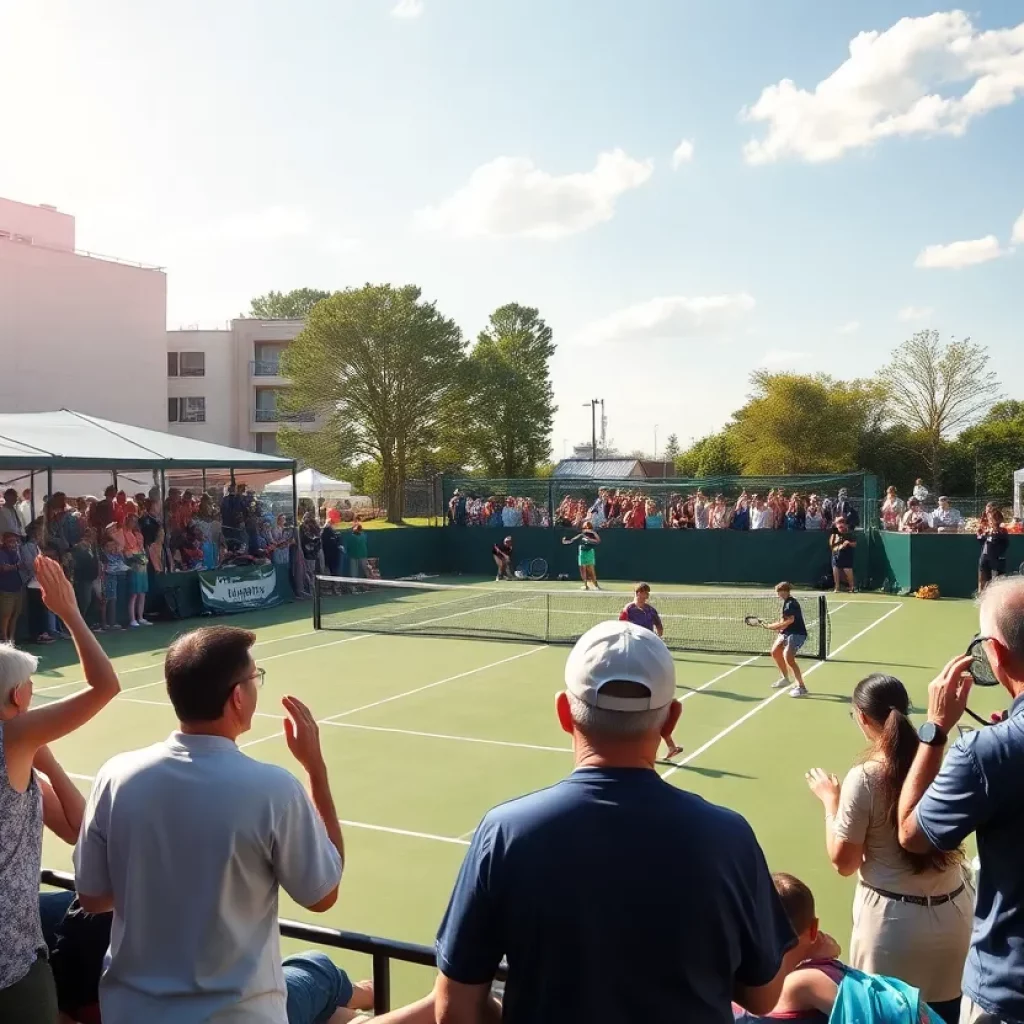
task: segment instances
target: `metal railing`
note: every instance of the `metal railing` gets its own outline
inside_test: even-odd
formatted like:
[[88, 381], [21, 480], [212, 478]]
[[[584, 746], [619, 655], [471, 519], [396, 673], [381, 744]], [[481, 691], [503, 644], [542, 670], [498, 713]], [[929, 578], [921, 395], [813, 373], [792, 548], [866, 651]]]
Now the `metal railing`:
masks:
[[[301, 940], [316, 945], [346, 950], [370, 956], [372, 963], [372, 976], [374, 987], [374, 1013], [380, 1015], [391, 1009], [391, 961], [395, 960], [436, 969], [435, 951], [430, 947], [353, 932], [343, 931], [282, 919], [278, 923], [283, 937]], [[40, 884], [69, 891], [75, 891], [75, 879], [71, 874], [45, 869], [41, 871]], [[503, 981], [507, 974], [503, 968], [498, 971], [497, 980]]]
[[289, 412], [276, 409], [262, 409], [256, 408], [254, 412], [254, 422], [261, 423], [293, 422], [310, 423], [315, 421], [315, 413], [309, 411]]
[[280, 360], [254, 360], [249, 363], [251, 376], [263, 377], [268, 376], [280, 376]]

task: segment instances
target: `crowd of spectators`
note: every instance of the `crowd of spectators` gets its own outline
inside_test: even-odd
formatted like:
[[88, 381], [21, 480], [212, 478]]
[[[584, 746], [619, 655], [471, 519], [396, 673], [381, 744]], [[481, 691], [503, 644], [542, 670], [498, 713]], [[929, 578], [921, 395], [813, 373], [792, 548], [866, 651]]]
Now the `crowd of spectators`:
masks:
[[[670, 783], [654, 770], [660, 744], [680, 718], [674, 661], [658, 635], [630, 622], [605, 622], [584, 634], [568, 656], [555, 716], [571, 741], [576, 769], [558, 784], [491, 809], [475, 830], [438, 931], [436, 986], [423, 1000], [377, 1019], [385, 1024], [602, 1021], [827, 1021], [988, 1024], [1024, 1022], [1024, 815], [1024, 580], [1010, 577], [987, 588], [980, 603], [980, 636], [930, 684], [925, 724], [912, 728], [909, 696], [899, 679], [876, 672], [852, 689], [852, 714], [868, 746], [844, 780], [819, 768], [806, 772], [806, 783], [824, 806], [826, 856], [842, 875], [857, 875], [853, 930], [845, 960], [838, 941], [821, 929], [811, 889], [791, 874], [771, 873], [757, 837], [745, 818]], [[331, 909], [338, 897], [347, 853], [313, 712], [292, 696], [283, 697], [284, 737], [305, 786], [286, 769], [250, 759], [236, 745], [256, 716], [264, 673], [253, 657], [254, 634], [224, 626], [201, 628], [174, 640], [165, 657], [165, 683], [180, 726], [164, 743], [118, 755], [100, 768], [86, 802], [48, 747], [100, 714], [120, 689], [113, 667], [84, 622], [72, 587], [57, 562], [40, 554], [34, 567], [44, 606], [67, 626], [77, 646], [87, 687], [41, 708], [32, 707], [34, 656], [0, 645], [0, 1020], [31, 1024], [101, 1020], [109, 1024], [223, 1021], [340, 1024], [372, 1005], [372, 984], [355, 984], [322, 953], [281, 959], [276, 921], [280, 889], [315, 914]], [[980, 659], [1013, 703], [992, 725], [954, 738]], [[38, 893], [43, 828], [75, 846], [76, 897]], [[980, 858], [977, 874], [967, 864], [963, 843], [976, 834]], [[494, 980], [503, 961], [509, 973], [498, 1003]]]
[[13, 642], [21, 613], [27, 614], [29, 638], [44, 645], [71, 637], [61, 620], [44, 606], [34, 568], [40, 552], [59, 562], [72, 585], [80, 611], [96, 632], [150, 626], [146, 613], [147, 597], [155, 576], [165, 573], [269, 562], [289, 564], [297, 540], [285, 516], [271, 517], [243, 483], [229, 486], [223, 496], [171, 488], [162, 499], [159, 487], [132, 497], [110, 485], [101, 500], [89, 495], [71, 499], [60, 491], [43, 500], [39, 516], [32, 518], [30, 492], [5, 491], [0, 509], [0, 639]]
[[[722, 494], [710, 495], [699, 489], [691, 495], [671, 494], [664, 498], [628, 488], [601, 488], [595, 498], [567, 495], [560, 500], [553, 513], [553, 525], [577, 530], [588, 520], [595, 529], [623, 528], [635, 529], [828, 530], [841, 515], [856, 529], [860, 524], [860, 510], [844, 488], [835, 497], [793, 493], [787, 496], [781, 488], [772, 488], [764, 494], [743, 491], [735, 501]], [[467, 496], [456, 490], [449, 503], [448, 520], [451, 525], [502, 527], [551, 525], [546, 505], [527, 498], [497, 498], [483, 499]]]

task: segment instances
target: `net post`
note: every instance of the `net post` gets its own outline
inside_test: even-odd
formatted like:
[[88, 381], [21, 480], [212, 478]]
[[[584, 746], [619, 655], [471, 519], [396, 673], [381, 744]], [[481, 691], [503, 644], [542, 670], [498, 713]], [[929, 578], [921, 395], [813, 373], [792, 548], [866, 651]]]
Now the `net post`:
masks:
[[320, 577], [314, 574], [313, 581], [312, 595], [313, 605], [313, 620], [314, 630], [321, 631], [321, 612]]
[[817, 657], [819, 661], [827, 660], [828, 652], [828, 641], [829, 625], [827, 601], [827, 597], [823, 594], [818, 596], [818, 618], [819, 624], [818, 647], [818, 653]]

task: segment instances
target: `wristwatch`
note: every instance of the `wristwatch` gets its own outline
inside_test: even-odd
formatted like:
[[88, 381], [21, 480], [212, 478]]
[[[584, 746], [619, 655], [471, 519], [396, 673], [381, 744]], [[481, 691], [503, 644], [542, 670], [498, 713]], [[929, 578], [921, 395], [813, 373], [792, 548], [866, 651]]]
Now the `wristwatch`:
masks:
[[947, 740], [947, 735], [935, 722], [927, 721], [918, 728], [918, 737], [921, 743], [927, 746], [936, 747], [944, 746]]

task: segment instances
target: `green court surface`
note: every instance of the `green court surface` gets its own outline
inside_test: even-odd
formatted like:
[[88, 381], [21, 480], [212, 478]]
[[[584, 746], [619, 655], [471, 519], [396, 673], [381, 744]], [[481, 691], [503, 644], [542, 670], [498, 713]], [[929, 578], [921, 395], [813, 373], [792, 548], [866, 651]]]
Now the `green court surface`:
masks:
[[[553, 708], [568, 648], [531, 643], [312, 630], [309, 603], [217, 620], [253, 629], [259, 634], [254, 656], [267, 673], [258, 716], [240, 744], [249, 754], [300, 773], [282, 737], [280, 697], [294, 693], [316, 714], [347, 846], [346, 872], [339, 901], [329, 913], [317, 918], [282, 898], [281, 915], [409, 941], [431, 943], [473, 829], [489, 806], [557, 781], [572, 769], [569, 738], [559, 730]], [[667, 781], [738, 810], [752, 822], [773, 870], [788, 870], [811, 884], [824, 927], [848, 944], [853, 882], [836, 876], [825, 856], [821, 806], [807, 790], [803, 773], [817, 766], [843, 775], [864, 744], [849, 714], [848, 697], [858, 679], [875, 670], [890, 672], [905, 681], [919, 709], [937, 668], [965, 648], [977, 629], [977, 611], [969, 601], [924, 601], [860, 594], [829, 596], [833, 647], [829, 661], [802, 661], [811, 697], [798, 701], [770, 687], [777, 674], [767, 656], [674, 652], [683, 717], [676, 737], [687, 748], [678, 768], [659, 767]], [[176, 724], [162, 684], [162, 657], [171, 638], [200, 620], [103, 637], [120, 674], [123, 693], [89, 725], [54, 746], [57, 756], [85, 789], [101, 764], [114, 753], [164, 739]], [[70, 644], [44, 649], [36, 689], [38, 701], [67, 694], [82, 678]], [[394, 1000], [403, 1001], [429, 990], [430, 971], [396, 964]], [[47, 835], [43, 864], [69, 870], [71, 850]], [[334, 958], [358, 977], [370, 972], [366, 958], [335, 951]], [[980, 714], [998, 709], [1001, 691], [982, 691], [971, 703]], [[626, 603], [630, 585], [609, 583]], [[696, 881], [682, 876], [662, 884], [688, 886]], [[573, 584], [544, 583], [545, 588], [573, 589]], [[490, 591], [496, 584], [459, 582]]]

